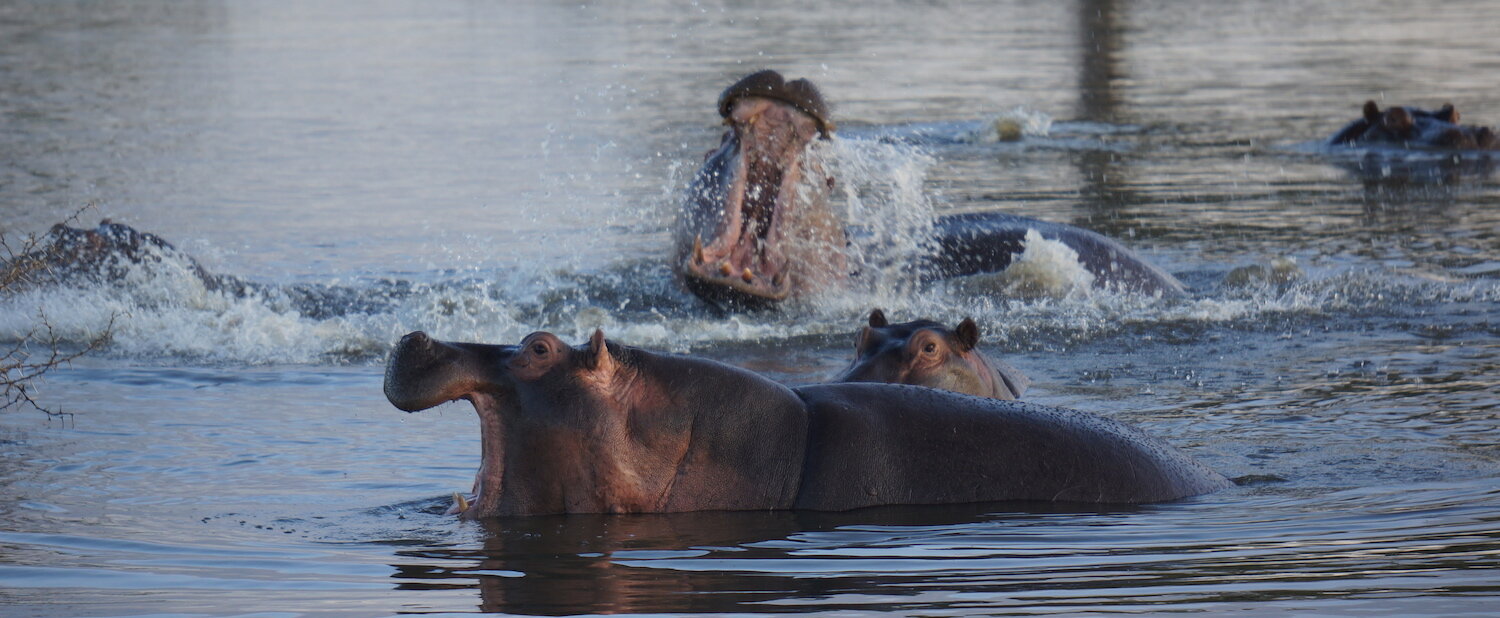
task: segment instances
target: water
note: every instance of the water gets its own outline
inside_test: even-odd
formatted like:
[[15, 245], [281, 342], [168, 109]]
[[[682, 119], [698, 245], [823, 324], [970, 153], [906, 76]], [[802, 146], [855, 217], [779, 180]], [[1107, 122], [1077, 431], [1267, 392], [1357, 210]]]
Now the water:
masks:
[[[1488, 161], [1329, 154], [1309, 144], [1352, 120], [1364, 100], [1433, 107], [1452, 100], [1470, 123], [1500, 124], [1500, 96], [1484, 86], [1500, 67], [1492, 3], [848, 3], [780, 7], [706, 3], [169, 3], [11, 2], [0, 5], [0, 227], [11, 238], [42, 230], [88, 203], [84, 225], [106, 216], [167, 238], [210, 269], [272, 286], [328, 285], [351, 291], [341, 312], [308, 316], [277, 297], [231, 298], [202, 289], [177, 263], [134, 272], [121, 284], [32, 291], [3, 301], [0, 338], [35, 326], [38, 306], [68, 342], [85, 343], [115, 320], [111, 345], [47, 377], [39, 396], [69, 419], [14, 409], [0, 415], [0, 592], [8, 615], [472, 612], [532, 614], [712, 612], [939, 615], [1247, 610], [1329, 615], [1489, 613], [1500, 595], [1500, 183]], [[466, 524], [441, 515], [450, 493], [470, 486], [479, 448], [471, 410], [455, 403], [413, 416], [395, 411], [380, 394], [381, 358], [400, 334], [419, 328], [446, 339], [510, 342], [541, 328], [578, 342], [597, 326], [622, 342], [725, 359], [790, 383], [823, 380], [845, 364], [854, 328], [874, 305], [896, 319], [976, 317], [987, 347], [1035, 379], [1029, 398], [1136, 422], [1241, 482], [1231, 490], [1178, 503], [1082, 511], [1033, 503], [885, 508], [845, 513], [718, 513], [619, 517], [545, 517]], [[665, 266], [671, 212], [690, 173], [717, 139], [716, 94], [736, 77], [765, 66], [815, 80], [835, 106], [845, 207], [873, 231], [858, 249], [874, 276], [853, 290], [796, 304], [781, 314], [717, 315], [675, 287]], [[1161, 301], [1079, 293], [1019, 299], [998, 295], [1005, 281], [969, 280], [916, 289], [882, 261], [885, 249], [905, 251], [933, 212], [1014, 211], [1119, 237], [1191, 286], [1189, 301]], [[1303, 275], [1280, 283], [1230, 272], [1289, 259]], [[985, 139], [989, 120], [1024, 120], [1020, 142]]]

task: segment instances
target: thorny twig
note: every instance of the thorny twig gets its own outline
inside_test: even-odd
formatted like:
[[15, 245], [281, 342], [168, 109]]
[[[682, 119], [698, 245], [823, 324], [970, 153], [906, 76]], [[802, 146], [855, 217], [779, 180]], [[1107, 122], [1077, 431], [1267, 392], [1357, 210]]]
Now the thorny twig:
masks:
[[[71, 414], [46, 407], [34, 398], [34, 385], [43, 374], [100, 348], [109, 341], [117, 316], [111, 315], [109, 322], [100, 334], [80, 349], [64, 352], [64, 342], [43, 311], [37, 310], [38, 325], [23, 335], [0, 356], [0, 411], [23, 403], [54, 417], [71, 417]], [[54, 248], [41, 246], [44, 236], [30, 235], [18, 249], [12, 248], [3, 231], [0, 231], [0, 248], [5, 254], [0, 264], [0, 296], [15, 292], [19, 287], [35, 283], [34, 276], [48, 269]], [[91, 205], [77, 211], [66, 219], [66, 223], [74, 223]], [[32, 350], [39, 345], [45, 351], [38, 353]]]

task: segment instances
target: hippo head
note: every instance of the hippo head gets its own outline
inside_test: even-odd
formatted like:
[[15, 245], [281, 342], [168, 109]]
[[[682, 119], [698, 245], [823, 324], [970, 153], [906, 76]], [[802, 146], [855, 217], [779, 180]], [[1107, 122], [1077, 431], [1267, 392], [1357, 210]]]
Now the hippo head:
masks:
[[129, 226], [103, 219], [96, 228], [74, 228], [61, 223], [54, 225], [49, 232], [49, 249], [58, 265], [75, 267], [101, 263], [113, 257], [118, 257], [130, 262], [138, 262], [150, 255], [176, 251], [174, 247], [153, 234], [141, 232]]
[[711, 152], [694, 180], [683, 215], [678, 219], [675, 266], [690, 291], [718, 305], [736, 308], [770, 307], [798, 292], [815, 289], [847, 275], [843, 222], [831, 210], [826, 196], [833, 182], [809, 153], [812, 144], [831, 135], [835, 127], [829, 119], [828, 108], [817, 88], [805, 79], [787, 81], [776, 71], [765, 70], [749, 75], [729, 87], [720, 96], [717, 109], [729, 127], [718, 150]]
[[669, 420], [632, 416], [631, 411], [656, 396], [655, 391], [634, 378], [629, 350], [606, 342], [602, 332], [596, 331], [589, 342], [575, 349], [550, 333], [538, 332], [525, 337], [518, 346], [441, 342], [418, 331], [405, 336], [389, 355], [383, 388], [391, 404], [410, 413], [455, 400], [469, 400], [481, 419], [482, 459], [471, 497], [457, 496], [451, 512], [469, 518], [503, 515], [575, 512], [631, 512], [656, 510], [671, 481], [675, 458], [680, 456], [691, 423], [675, 425]]
[[211, 289], [217, 282], [205, 272], [197, 262], [154, 234], [140, 232], [132, 227], [105, 219], [94, 228], [76, 228], [60, 223], [50, 229], [45, 241], [38, 249], [18, 258], [28, 271], [45, 273], [56, 281], [82, 278], [90, 280], [112, 280], [120, 278], [131, 265], [146, 263], [159, 263], [168, 258], [181, 261]]
[[1362, 109], [1362, 116], [1330, 139], [1330, 144], [1359, 146], [1381, 144], [1412, 148], [1471, 150], [1492, 150], [1500, 147], [1493, 130], [1488, 127], [1460, 125], [1460, 114], [1451, 103], [1445, 103], [1435, 111], [1409, 106], [1392, 106], [1383, 110], [1372, 100], [1366, 102]]
[[870, 314], [868, 326], [861, 329], [856, 342], [856, 357], [835, 382], [884, 382], [924, 386], [979, 396], [1013, 400], [1021, 396], [1030, 380], [1008, 365], [988, 361], [976, 348], [979, 338], [979, 328], [971, 318], [965, 318], [954, 330], [930, 319], [891, 325], [882, 311], [877, 309]]

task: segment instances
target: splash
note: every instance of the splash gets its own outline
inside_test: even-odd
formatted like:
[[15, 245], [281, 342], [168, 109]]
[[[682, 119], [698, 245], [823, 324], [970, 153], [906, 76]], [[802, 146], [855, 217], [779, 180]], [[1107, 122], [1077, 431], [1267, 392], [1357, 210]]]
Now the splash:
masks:
[[1095, 276], [1083, 266], [1076, 251], [1064, 243], [1044, 238], [1035, 230], [1027, 230], [1022, 253], [1016, 255], [1008, 268], [997, 273], [973, 275], [952, 280], [948, 285], [966, 295], [992, 295], [1020, 299], [1052, 298], [1057, 299], [1076, 298], [1092, 293]]
[[[1212, 328], [1252, 329], [1303, 328], [1313, 322], [1367, 316], [1397, 316], [1430, 311], [1432, 306], [1500, 303], [1500, 280], [1421, 277], [1378, 269], [1321, 270], [1309, 267], [1303, 277], [1275, 285], [1219, 285], [1189, 300], [1167, 300], [1086, 288], [1066, 265], [1065, 252], [1045, 242], [1031, 242], [1017, 264], [1022, 269], [989, 287], [960, 281], [921, 286], [892, 260], [895, 275], [870, 286], [787, 307], [785, 311], [725, 316], [713, 312], [677, 288], [662, 258], [651, 257], [612, 264], [598, 270], [538, 269], [505, 274], [476, 272], [417, 275], [418, 281], [371, 280], [344, 287], [260, 285], [248, 294], [206, 287], [185, 263], [167, 258], [128, 265], [119, 280], [77, 282], [36, 288], [0, 298], [0, 339], [14, 342], [45, 319], [62, 339], [82, 345], [110, 329], [112, 337], [105, 354], [120, 357], [231, 364], [321, 364], [378, 361], [402, 334], [421, 329], [441, 339], [513, 343], [534, 330], [549, 330], [569, 341], [583, 342], [596, 327], [627, 344], [680, 352], [732, 342], [768, 343], [810, 336], [848, 337], [873, 306], [905, 319], [923, 317], [954, 322], [969, 316], [980, 322], [988, 338], [1023, 346], [1083, 341], [1128, 332], [1167, 337]], [[1070, 292], [1029, 297], [1014, 292], [1036, 280], [1059, 282]], [[320, 289], [323, 307], [313, 312], [303, 300]], [[857, 207], [875, 208], [874, 201], [862, 199]], [[882, 265], [874, 254], [864, 264]]]
[[980, 127], [964, 135], [960, 141], [979, 143], [1010, 142], [1021, 140], [1026, 137], [1048, 137], [1053, 123], [1051, 116], [1042, 112], [1019, 106], [1009, 111], [1002, 113], [985, 121]]
[[842, 201], [843, 216], [851, 228], [847, 257], [854, 276], [852, 287], [816, 297], [812, 302], [828, 308], [843, 306], [856, 299], [860, 302], [893, 302], [916, 293], [923, 275], [916, 267], [932, 250], [934, 208], [924, 189], [928, 171], [935, 163], [934, 158], [913, 146], [862, 140], [836, 139], [827, 142], [818, 153], [839, 183], [836, 197]]

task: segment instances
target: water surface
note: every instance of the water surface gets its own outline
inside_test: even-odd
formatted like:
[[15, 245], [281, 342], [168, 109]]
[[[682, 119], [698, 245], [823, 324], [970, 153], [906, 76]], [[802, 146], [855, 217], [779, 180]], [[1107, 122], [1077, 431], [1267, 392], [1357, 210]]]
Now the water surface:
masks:
[[[320, 284], [351, 291], [338, 310], [312, 316], [275, 297], [232, 298], [204, 289], [177, 267], [145, 268], [114, 284], [32, 290], [2, 301], [0, 336], [11, 342], [45, 315], [67, 342], [86, 342], [114, 323], [109, 347], [47, 377], [40, 396], [68, 419], [12, 409], [0, 418], [0, 601], [15, 615], [472, 612], [534, 613], [882, 613], [910, 615], [1124, 612], [1483, 614], [1500, 600], [1500, 185], [1490, 159], [1328, 152], [1314, 144], [1354, 117], [1365, 100], [1432, 107], [1451, 100], [1471, 123], [1500, 124], [1500, 95], [1486, 85], [1500, 68], [1492, 4], [1307, 2], [821, 3], [815, 7], [730, 3], [392, 3], [8, 3], [0, 7], [0, 229], [13, 238], [42, 230], [88, 204], [85, 225], [105, 216], [163, 236], [209, 268], [275, 287]], [[846, 513], [714, 513], [615, 517], [567, 516], [461, 523], [442, 515], [451, 492], [469, 488], [480, 449], [471, 409], [457, 403], [412, 416], [392, 409], [380, 393], [382, 357], [399, 335], [418, 328], [444, 339], [510, 342], [541, 328], [578, 342], [599, 326], [622, 343], [716, 357], [792, 383], [824, 380], [845, 364], [854, 329], [876, 305], [894, 318], [977, 319], [987, 347], [1035, 379], [1031, 399], [1134, 421], [1239, 482], [1234, 489], [1177, 503], [1123, 508], [1014, 504], [879, 508]], [[769, 314], [721, 315], [676, 288], [665, 265], [671, 216], [686, 180], [720, 132], [713, 105], [720, 89], [747, 72], [766, 67], [815, 80], [834, 105], [845, 208], [899, 247], [911, 225], [945, 212], [1005, 211], [1083, 226], [1117, 237], [1189, 284], [1191, 298], [1175, 301], [1090, 294], [1018, 299], [988, 279], [924, 287], [872, 265], [865, 283]], [[1003, 113], [1037, 123], [1019, 143], [972, 138]], [[1233, 269], [1293, 260], [1300, 278], [1233, 284]]]

